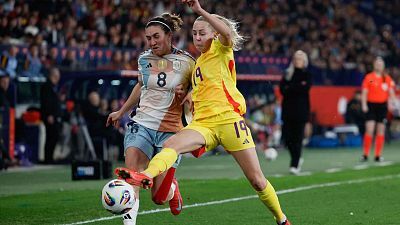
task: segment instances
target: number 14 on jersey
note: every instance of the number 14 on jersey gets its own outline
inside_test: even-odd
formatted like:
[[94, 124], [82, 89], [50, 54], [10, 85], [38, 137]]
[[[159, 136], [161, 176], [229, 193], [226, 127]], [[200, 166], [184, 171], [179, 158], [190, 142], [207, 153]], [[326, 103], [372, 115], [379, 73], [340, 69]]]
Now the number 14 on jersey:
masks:
[[193, 76], [193, 83], [196, 87], [197, 86], [196, 79], [197, 78], [199, 78], [201, 82], [202, 80], [203, 82], [203, 78], [201, 72], [200, 67], [197, 67], [197, 68], [195, 72], [195, 76]]

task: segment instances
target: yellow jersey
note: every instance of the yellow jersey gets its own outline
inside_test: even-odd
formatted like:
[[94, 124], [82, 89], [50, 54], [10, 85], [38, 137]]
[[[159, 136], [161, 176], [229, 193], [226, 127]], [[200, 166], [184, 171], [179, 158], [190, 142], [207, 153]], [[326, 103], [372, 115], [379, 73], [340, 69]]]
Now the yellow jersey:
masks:
[[227, 117], [237, 117], [238, 114], [241, 115], [245, 114], [246, 110], [246, 106], [244, 97], [236, 87], [236, 74], [233, 50], [231, 46], [224, 46], [217, 38], [212, 41], [210, 48], [207, 52], [201, 54], [197, 60], [192, 75], [192, 86], [193, 90], [192, 94], [192, 98], [194, 105], [194, 115], [193, 120], [197, 121], [227, 112], [237, 112], [235, 113], [226, 113]]

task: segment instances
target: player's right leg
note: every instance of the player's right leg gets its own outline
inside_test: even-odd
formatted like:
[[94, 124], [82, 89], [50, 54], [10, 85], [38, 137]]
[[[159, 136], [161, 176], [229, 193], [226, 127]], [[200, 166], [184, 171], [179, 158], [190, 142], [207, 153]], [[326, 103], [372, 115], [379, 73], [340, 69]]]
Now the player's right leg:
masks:
[[[149, 161], [148, 157], [139, 149], [135, 147], [128, 147], [125, 153], [125, 163], [127, 168], [131, 170], [137, 171], [141, 171], [145, 169]], [[136, 202], [133, 208], [125, 214], [123, 216], [123, 224], [126, 225], [136, 225], [136, 220], [139, 207], [139, 186], [132, 185], [134, 189], [135, 193]]]
[[229, 151], [235, 159], [239, 165], [252, 186], [257, 192], [261, 201], [263, 202], [274, 216], [278, 224], [279, 225], [290, 225], [290, 223], [287, 219], [282, 210], [276, 193], [272, 185], [265, 177], [261, 169], [255, 149], [256, 148], [250, 148], [245, 150], [233, 151]]
[[[152, 145], [153, 144], [148, 141], [152, 139], [149, 137], [150, 133], [146, 129], [146, 128], [137, 124], [133, 123], [128, 126], [126, 131], [124, 140], [125, 156], [125, 163], [127, 168], [132, 171], [143, 171], [147, 166], [150, 160], [149, 159], [153, 153], [154, 149]], [[132, 185], [135, 191], [136, 200], [134, 208], [127, 213], [123, 215], [123, 219], [124, 225], [136, 225], [136, 219], [139, 207], [139, 189], [140, 187], [136, 185]]]
[[363, 162], [368, 160], [369, 153], [372, 145], [373, 140], [373, 136], [376, 123], [374, 120], [367, 120], [366, 123], [366, 128], [363, 141], [363, 155], [361, 159]]

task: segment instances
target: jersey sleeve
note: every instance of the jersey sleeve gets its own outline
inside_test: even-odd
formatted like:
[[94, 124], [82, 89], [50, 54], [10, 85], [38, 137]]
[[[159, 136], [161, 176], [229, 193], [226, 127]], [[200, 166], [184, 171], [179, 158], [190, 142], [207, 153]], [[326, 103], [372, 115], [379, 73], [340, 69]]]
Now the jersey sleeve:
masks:
[[369, 77], [371, 77], [367, 74], [364, 79], [362, 83], [362, 89], [368, 90], [369, 81]]
[[149, 60], [149, 53], [148, 51], [144, 51], [138, 58], [138, 65], [139, 77], [142, 78], [138, 81], [141, 81], [145, 88], [148, 84], [148, 79], [151, 73], [151, 69], [153, 66]]
[[142, 74], [139, 70], [138, 77], [138, 82], [142, 84], [143, 83], [143, 79]]
[[222, 44], [218, 38], [217, 38], [215, 39], [214, 39], [212, 43], [212, 48], [214, 44], [214, 47], [215, 51], [219, 51], [225, 54], [225, 53], [229, 53], [229, 52], [233, 51], [232, 46], [226, 46]]

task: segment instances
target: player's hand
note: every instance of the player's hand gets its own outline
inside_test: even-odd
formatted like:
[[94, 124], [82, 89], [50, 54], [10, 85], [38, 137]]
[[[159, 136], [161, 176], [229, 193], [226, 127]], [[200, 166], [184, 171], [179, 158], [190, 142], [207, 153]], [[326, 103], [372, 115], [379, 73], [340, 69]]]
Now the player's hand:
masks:
[[107, 119], [106, 126], [107, 128], [110, 124], [111, 125], [115, 127], [118, 127], [119, 125], [119, 120], [122, 116], [120, 111], [118, 111], [110, 113]]
[[369, 110], [367, 105], [362, 105], [362, 111], [365, 113], [369, 112], [367, 111]]
[[199, 2], [199, 0], [182, 0], [182, 3], [187, 4], [195, 13], [199, 13], [202, 8]]
[[180, 84], [176, 86], [175, 89], [175, 94], [177, 95], [178, 99], [183, 99], [187, 93], [184, 88], [183, 84]]
[[185, 103], [188, 104], [190, 110], [192, 113], [194, 108], [193, 107], [192, 95], [192, 91], [190, 91], [190, 93], [189, 91], [183, 100], [182, 99], [181, 105], [184, 105]]

